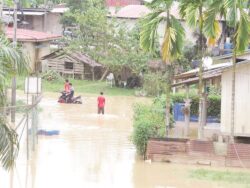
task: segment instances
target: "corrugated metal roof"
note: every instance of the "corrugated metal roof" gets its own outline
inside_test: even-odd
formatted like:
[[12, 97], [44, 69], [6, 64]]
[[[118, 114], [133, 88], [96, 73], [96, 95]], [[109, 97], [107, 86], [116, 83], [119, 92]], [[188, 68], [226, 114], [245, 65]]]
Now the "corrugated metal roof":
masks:
[[63, 13], [69, 10], [70, 9], [65, 7], [62, 7], [58, 8], [54, 8], [49, 12], [56, 13]]
[[53, 59], [60, 56], [65, 54], [70, 57], [76, 60], [77, 61], [88, 64], [89, 65], [92, 67], [102, 67], [103, 65], [90, 58], [90, 57], [83, 53], [79, 52], [71, 52], [73, 53], [66, 52], [63, 50], [58, 50], [56, 51], [41, 58], [41, 59], [45, 60], [43, 59]]
[[[55, 35], [43, 32], [35, 31], [34, 30], [20, 29], [18, 28], [16, 33], [17, 41], [26, 42], [36, 42], [49, 41], [60, 38], [62, 36], [58, 35]], [[6, 28], [5, 29], [5, 33], [8, 39], [12, 40], [13, 38], [14, 32], [13, 28], [9, 27], [8, 27]]]
[[[45, 14], [45, 12], [36, 11], [38, 12], [36, 12], [32, 11], [17, 11], [17, 14], [20, 15], [29, 15], [40, 16]], [[12, 11], [3, 11], [3, 14], [8, 15], [12, 15], [15, 13]]]

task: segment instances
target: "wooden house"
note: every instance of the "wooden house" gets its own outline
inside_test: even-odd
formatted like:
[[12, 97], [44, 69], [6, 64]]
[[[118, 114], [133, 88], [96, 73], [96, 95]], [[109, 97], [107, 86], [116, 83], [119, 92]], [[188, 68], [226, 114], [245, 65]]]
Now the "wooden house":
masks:
[[53, 70], [59, 73], [60, 75], [65, 76], [71, 76], [74, 78], [83, 79], [87, 79], [91, 80], [100, 79], [103, 71], [103, 65], [99, 63], [98, 63], [85, 54], [78, 52], [68, 52], [61, 50], [59, 50], [43, 57], [42, 60], [42, 66], [43, 72], [47, 70]]

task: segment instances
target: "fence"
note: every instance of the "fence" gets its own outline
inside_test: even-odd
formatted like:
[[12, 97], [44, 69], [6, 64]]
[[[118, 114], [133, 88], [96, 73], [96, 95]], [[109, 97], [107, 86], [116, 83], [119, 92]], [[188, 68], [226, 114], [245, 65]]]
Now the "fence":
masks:
[[26, 150], [27, 160], [29, 159], [30, 155], [30, 151], [34, 151], [36, 150], [36, 146], [38, 142], [37, 136], [38, 126], [38, 105], [42, 98], [42, 96], [40, 95], [33, 95], [31, 104], [29, 104], [28, 105], [29, 99], [27, 95], [27, 103], [26, 105], [14, 106], [9, 106], [0, 108], [4, 113], [8, 113], [10, 111], [21, 109], [22, 109], [23, 114], [20, 118], [18, 122], [12, 127], [18, 134], [18, 139], [19, 143], [21, 142], [24, 137], [25, 134], [26, 136]]

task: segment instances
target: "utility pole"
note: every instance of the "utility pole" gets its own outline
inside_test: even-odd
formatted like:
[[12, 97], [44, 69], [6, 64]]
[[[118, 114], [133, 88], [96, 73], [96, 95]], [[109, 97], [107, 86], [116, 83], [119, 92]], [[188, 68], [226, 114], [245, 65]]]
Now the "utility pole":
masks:
[[[16, 36], [17, 28], [17, 6], [18, 0], [14, 0], [14, 27], [13, 44], [14, 48], [18, 47], [17, 46], [17, 40]], [[12, 80], [12, 92], [11, 105], [14, 106], [16, 105], [16, 77], [14, 76]], [[13, 108], [12, 107], [11, 116], [11, 122], [14, 123], [15, 123], [15, 110], [17, 109]], [[16, 66], [15, 64], [15, 68], [16, 70]]]
[[0, 18], [2, 18], [3, 14], [3, 0], [0, 0]]
[[44, 0], [44, 20], [43, 31], [46, 32], [47, 32], [47, 0]]

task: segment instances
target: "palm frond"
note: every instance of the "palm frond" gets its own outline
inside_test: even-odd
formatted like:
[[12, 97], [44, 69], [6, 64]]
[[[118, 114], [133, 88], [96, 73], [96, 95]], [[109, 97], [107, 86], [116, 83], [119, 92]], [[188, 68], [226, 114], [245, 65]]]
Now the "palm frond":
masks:
[[215, 31], [215, 37], [208, 37], [208, 45], [210, 46], [214, 46], [215, 45], [218, 38], [221, 32], [221, 30], [219, 22], [216, 20], [215, 20], [213, 24], [213, 27]]
[[249, 42], [248, 38], [250, 35], [250, 19], [248, 14], [242, 10], [240, 12], [240, 19], [236, 32], [236, 51], [239, 52], [244, 52], [249, 44]]
[[147, 7], [153, 10], [158, 9], [163, 9], [165, 10], [170, 9], [173, 3], [173, 0], [152, 0], [151, 2], [147, 3], [146, 4]]
[[176, 37], [175, 37], [176, 39], [173, 44], [174, 44], [173, 47], [171, 54], [172, 52], [172, 58], [175, 58], [181, 54], [182, 52], [183, 45], [185, 37], [185, 30], [182, 25], [180, 21], [178, 20], [173, 16], [171, 16], [171, 26], [176, 32]]
[[0, 116], [0, 160], [2, 164], [5, 169], [9, 169], [13, 167], [16, 159], [19, 147], [17, 136], [16, 132], [11, 128], [10, 127], [7, 122], [4, 118]]
[[140, 33], [140, 44], [143, 50], [144, 49], [146, 51], [154, 52], [155, 48], [155, 43], [157, 36], [157, 30], [160, 23], [164, 18], [164, 17], [160, 15], [163, 13], [163, 10], [160, 10], [149, 14], [141, 20], [141, 27], [142, 29]]
[[224, 8], [224, 5], [222, 0], [215, 0], [214, 3], [212, 3], [207, 11], [205, 12], [204, 17], [204, 25], [203, 30], [205, 34], [207, 37], [215, 39], [217, 36], [218, 32], [218, 28], [217, 19], [216, 20], [217, 15], [222, 14], [219, 16], [223, 17], [221, 16], [225, 15], [225, 12], [223, 12]]
[[185, 35], [184, 29], [179, 21], [172, 16], [171, 15], [170, 24], [170, 25], [166, 27], [164, 38], [162, 46], [162, 55], [163, 61], [167, 63], [171, 60], [175, 58], [179, 55], [181, 54], [183, 43]]
[[182, 0], [179, 5], [179, 12], [182, 18], [186, 20], [187, 24], [191, 27], [196, 27], [199, 20], [199, 9], [200, 5], [202, 8], [203, 4], [203, 1], [187, 0]]

